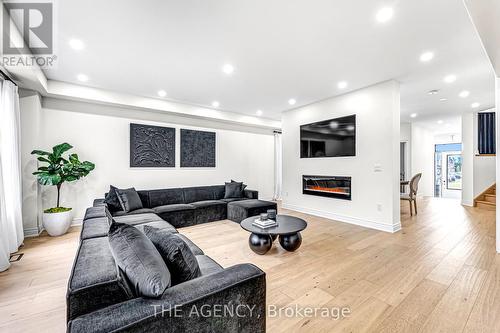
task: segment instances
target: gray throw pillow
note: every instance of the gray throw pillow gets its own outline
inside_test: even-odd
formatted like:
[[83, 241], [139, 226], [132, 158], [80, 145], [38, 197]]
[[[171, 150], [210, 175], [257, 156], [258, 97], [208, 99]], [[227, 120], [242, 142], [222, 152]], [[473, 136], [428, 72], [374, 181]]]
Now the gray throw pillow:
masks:
[[[244, 191], [247, 186], [246, 184], [242, 183], [241, 192], [242, 190], [242, 197], [244, 197]], [[237, 183], [237, 182], [231, 179], [231, 183]]]
[[160, 229], [149, 226], [144, 226], [144, 232], [146, 235], [156, 247], [171, 273], [172, 285], [175, 285], [198, 277], [202, 274], [195, 256], [187, 244], [176, 234], [164, 229]]
[[171, 285], [171, 275], [166, 265], [158, 251], [151, 241], [140, 231], [134, 227], [123, 223], [112, 222], [108, 235], [111, 251], [118, 266], [125, 274], [130, 282], [137, 296], [156, 298], [161, 296], [166, 289]]
[[233, 198], [241, 198], [243, 197], [243, 193], [242, 189], [243, 183], [239, 182], [233, 182], [227, 183], [226, 181], [225, 186], [225, 194], [224, 198], [226, 199]]
[[141, 200], [135, 188], [131, 188], [127, 189], [117, 189], [115, 190], [116, 192], [122, 208], [125, 212], [129, 212], [134, 210], [143, 208], [143, 205]]
[[110, 184], [110, 189], [105, 197], [104, 201], [107, 205], [110, 212], [122, 211], [122, 207], [120, 202], [118, 198], [117, 191], [116, 193], [117, 188], [111, 185]]

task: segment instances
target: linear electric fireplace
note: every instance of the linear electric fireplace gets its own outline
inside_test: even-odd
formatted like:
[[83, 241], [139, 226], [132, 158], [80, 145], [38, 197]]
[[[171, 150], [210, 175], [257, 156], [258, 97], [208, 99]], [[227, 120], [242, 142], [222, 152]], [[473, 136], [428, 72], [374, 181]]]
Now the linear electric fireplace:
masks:
[[313, 195], [320, 196], [329, 197], [347, 200], [351, 200], [351, 177], [323, 176], [319, 176], [303, 175], [303, 194]]

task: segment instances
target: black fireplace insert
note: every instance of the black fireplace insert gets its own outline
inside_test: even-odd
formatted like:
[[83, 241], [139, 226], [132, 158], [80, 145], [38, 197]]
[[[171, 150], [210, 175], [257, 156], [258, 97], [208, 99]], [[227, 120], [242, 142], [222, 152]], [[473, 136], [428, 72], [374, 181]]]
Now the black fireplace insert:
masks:
[[321, 176], [303, 175], [303, 194], [313, 195], [320, 196], [329, 197], [347, 200], [351, 200], [351, 177], [333, 176]]

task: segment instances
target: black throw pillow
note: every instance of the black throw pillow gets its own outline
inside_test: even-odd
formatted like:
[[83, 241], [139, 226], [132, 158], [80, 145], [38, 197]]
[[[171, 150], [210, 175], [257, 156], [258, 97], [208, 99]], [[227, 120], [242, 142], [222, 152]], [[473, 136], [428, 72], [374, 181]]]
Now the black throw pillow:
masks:
[[[241, 193], [242, 191], [241, 197], [244, 197], [244, 191], [246, 187], [247, 189], [247, 185], [243, 183], [242, 182]], [[231, 183], [237, 183], [237, 182], [231, 179]]]
[[136, 228], [127, 224], [112, 222], [108, 235], [111, 251], [118, 266], [125, 274], [130, 282], [137, 296], [150, 297], [154, 298], [160, 297], [163, 293], [171, 284], [171, 275], [164, 261], [156, 248], [150, 240], [140, 231]]
[[160, 229], [145, 225], [144, 228], [144, 232], [146, 235], [156, 247], [171, 273], [172, 285], [175, 285], [198, 277], [202, 274], [195, 256], [187, 244], [176, 234], [164, 229]]
[[117, 189], [115, 190], [122, 208], [125, 212], [129, 212], [134, 210], [143, 208], [143, 205], [141, 200], [135, 188], [130, 188], [128, 189]]
[[111, 185], [110, 184], [110, 188], [104, 200], [104, 201], [107, 205], [110, 212], [122, 211], [122, 207], [118, 198], [118, 196], [116, 192], [117, 188]]
[[243, 194], [242, 188], [243, 183], [239, 182], [233, 182], [227, 183], [226, 181], [225, 186], [225, 194], [224, 198], [226, 199], [231, 198], [242, 198], [242, 192]]

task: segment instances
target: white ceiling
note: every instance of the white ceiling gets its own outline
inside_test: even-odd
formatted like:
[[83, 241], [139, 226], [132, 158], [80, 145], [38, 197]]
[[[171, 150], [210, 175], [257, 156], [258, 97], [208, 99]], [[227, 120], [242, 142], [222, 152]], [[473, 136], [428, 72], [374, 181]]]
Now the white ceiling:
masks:
[[494, 67], [497, 75], [500, 76], [500, 24], [498, 23], [500, 20], [500, 1], [496, 0], [464, 0], [475, 25], [481, 37], [482, 41]]
[[[402, 120], [409, 120], [408, 115], [415, 112], [421, 117], [438, 114], [455, 114], [470, 110], [470, 104], [475, 101], [488, 108], [494, 105], [494, 75], [462, 0], [379, 1], [375, 0], [244, 1], [240, 0], [127, 1], [65, 0], [57, 2], [57, 45], [58, 67], [45, 71], [48, 79], [81, 84], [76, 78], [81, 72], [89, 76], [86, 85], [135, 95], [158, 98], [156, 92], [161, 89], [167, 92], [166, 98], [209, 107], [214, 100], [220, 101], [220, 109], [251, 115], [261, 109], [264, 117], [279, 119], [281, 112], [291, 108], [286, 101], [295, 97], [297, 107], [389, 79], [401, 81]], [[377, 11], [388, 4], [394, 7], [394, 18], [382, 25], [374, 19]], [[81, 39], [86, 47], [81, 51], [74, 51], [68, 43], [71, 38]], [[427, 50], [435, 52], [435, 58], [428, 63], [421, 63], [418, 56]], [[231, 76], [224, 74], [220, 68], [230, 62], [236, 69]], [[443, 84], [443, 77], [451, 73], [458, 76], [454, 84]], [[471, 91], [470, 97], [461, 100], [457, 94], [464, 89]], [[337, 83], [344, 80], [350, 84], [342, 91], [337, 88]], [[439, 94], [431, 96], [425, 93], [432, 89], [441, 89]], [[445, 103], [438, 100], [443, 97], [449, 98]]]

